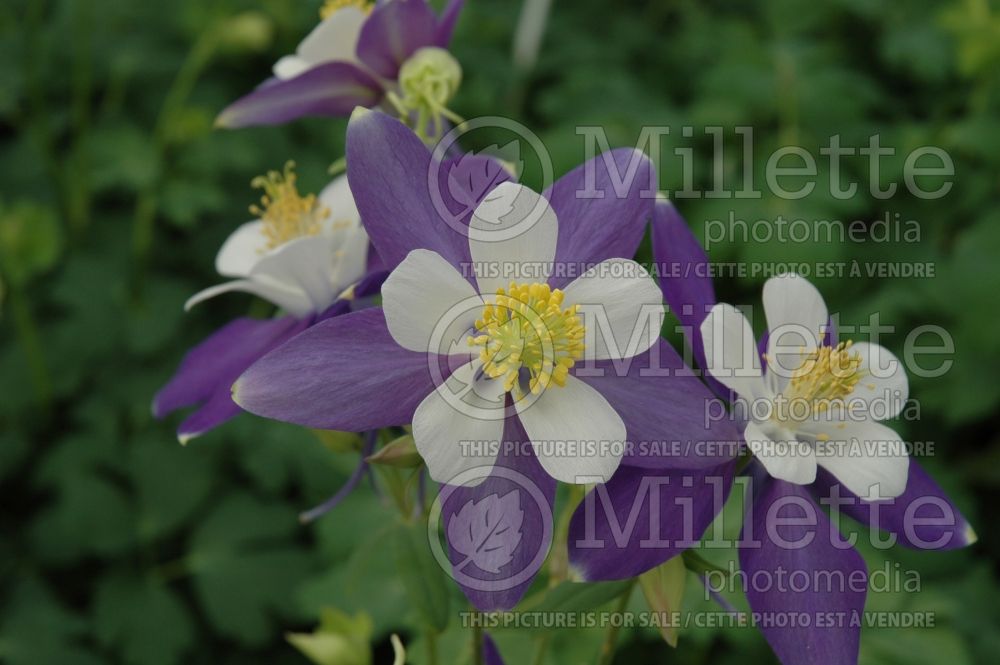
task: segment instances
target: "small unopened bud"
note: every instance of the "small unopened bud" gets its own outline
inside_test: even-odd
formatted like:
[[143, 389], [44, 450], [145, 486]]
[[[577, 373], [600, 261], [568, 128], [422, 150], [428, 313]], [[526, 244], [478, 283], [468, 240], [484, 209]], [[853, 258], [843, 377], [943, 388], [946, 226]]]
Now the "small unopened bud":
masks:
[[445, 107], [460, 87], [462, 76], [462, 70], [460, 64], [447, 50], [434, 47], [425, 47], [415, 52], [402, 66], [399, 73], [399, 83], [404, 99], [410, 101], [421, 99], [429, 101], [435, 106]]
[[224, 49], [235, 53], [264, 51], [271, 45], [273, 38], [274, 26], [271, 20], [262, 12], [254, 11], [244, 11], [228, 19], [221, 27], [219, 32], [220, 38], [220, 44]]

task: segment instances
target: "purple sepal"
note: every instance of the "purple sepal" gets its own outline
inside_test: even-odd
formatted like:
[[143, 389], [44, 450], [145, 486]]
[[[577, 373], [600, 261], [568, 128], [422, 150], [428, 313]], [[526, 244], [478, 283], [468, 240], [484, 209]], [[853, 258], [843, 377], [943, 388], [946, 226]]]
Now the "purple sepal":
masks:
[[[706, 366], [705, 354], [700, 328], [709, 311], [717, 303], [712, 282], [711, 266], [707, 255], [681, 215], [670, 201], [657, 201], [654, 210], [652, 228], [652, 244], [653, 254], [659, 277], [659, 284], [670, 309], [679, 320], [697, 366], [703, 370]], [[705, 381], [716, 394], [728, 401], [734, 401], [734, 394], [708, 373], [704, 372]]]
[[726, 413], [725, 407], [685, 365], [674, 349], [661, 338], [649, 351], [626, 360], [603, 360], [577, 366], [572, 373], [599, 391], [624, 421], [629, 443], [622, 461], [623, 465], [655, 469], [668, 468], [710, 468], [731, 460], [740, 452], [740, 433]]
[[216, 120], [216, 126], [234, 128], [262, 125], [276, 125], [307, 116], [349, 116], [357, 106], [372, 107], [379, 103], [384, 93], [381, 85], [373, 76], [354, 64], [337, 61], [318, 65], [293, 78], [285, 80], [269, 80], [252, 92], [236, 101], [221, 112]]
[[827, 470], [820, 469], [812, 489], [816, 499], [831, 509], [836, 509], [861, 523], [893, 534], [899, 544], [915, 549], [926, 550], [949, 550], [968, 546], [976, 541], [976, 536], [970, 524], [942, 489], [927, 473], [915, 459], [911, 458], [906, 489], [902, 495], [893, 499], [873, 501], [864, 501], [841, 485]]
[[807, 488], [765, 476], [757, 480], [755, 496], [745, 517], [739, 552], [748, 601], [763, 634], [783, 665], [853, 665], [858, 661], [860, 629], [867, 590], [867, 569], [861, 556], [831, 525], [824, 512], [812, 499]]
[[438, 27], [437, 17], [425, 0], [395, 0], [376, 7], [363, 25], [358, 38], [356, 54], [363, 63], [385, 79], [393, 80], [397, 78], [400, 66], [419, 48], [437, 45]]
[[465, 0], [450, 0], [442, 11], [438, 21], [435, 42], [438, 47], [447, 48], [450, 42], [459, 16], [463, 8]]
[[236, 319], [214, 333], [192, 349], [186, 354], [174, 376], [158, 393], [153, 400], [153, 415], [161, 419], [174, 410], [196, 405], [201, 407], [184, 421], [178, 429], [178, 436], [185, 440], [201, 434], [219, 425], [238, 414], [241, 410], [231, 401], [230, 385], [248, 366], [271, 350], [307, 327], [310, 322], [289, 316], [275, 319], [260, 319], [244, 318]]
[[372, 245], [387, 268], [395, 267], [414, 249], [422, 248], [434, 251], [460, 269], [461, 265], [471, 262], [466, 234], [462, 233], [445, 223], [445, 216], [450, 215], [439, 195], [435, 204], [428, 183], [438, 183], [440, 178], [430, 178], [432, 163], [431, 155], [427, 148], [413, 132], [397, 120], [383, 113], [372, 111], [353, 116], [348, 126], [346, 149], [350, 186]]
[[474, 487], [442, 485], [440, 492], [444, 529], [448, 544], [449, 556], [453, 566], [452, 575], [472, 604], [482, 611], [506, 610], [515, 606], [528, 588], [544, 561], [552, 540], [552, 509], [557, 484], [543, 469], [532, 452], [530, 441], [516, 416], [505, 421], [504, 442], [493, 469], [482, 469], [487, 479]]
[[[436, 387], [429, 363], [439, 358], [407, 350], [398, 345], [388, 332], [383, 311], [373, 307], [320, 322], [260, 359], [241, 375], [233, 387], [233, 398], [243, 409], [262, 416], [314, 428], [350, 431], [362, 431], [411, 423], [416, 406]], [[448, 366], [442, 363], [439, 367], [442, 380], [450, 375]]]
[[643, 573], [697, 544], [706, 529], [722, 509], [732, 487], [735, 462], [703, 471], [651, 470], [621, 467], [607, 484], [597, 486], [585, 498], [571, 518], [568, 541], [570, 563], [575, 572], [586, 581], [626, 579]]
[[497, 647], [493, 639], [489, 634], [484, 632], [483, 635], [483, 661], [484, 665], [504, 665], [504, 663]]
[[563, 266], [563, 272], [549, 280], [551, 287], [563, 287], [591, 266], [610, 258], [633, 257], [644, 235], [646, 225], [652, 215], [656, 191], [655, 169], [646, 155], [632, 148], [619, 148], [599, 155], [566, 174], [544, 193], [557, 215], [559, 223], [555, 263]]

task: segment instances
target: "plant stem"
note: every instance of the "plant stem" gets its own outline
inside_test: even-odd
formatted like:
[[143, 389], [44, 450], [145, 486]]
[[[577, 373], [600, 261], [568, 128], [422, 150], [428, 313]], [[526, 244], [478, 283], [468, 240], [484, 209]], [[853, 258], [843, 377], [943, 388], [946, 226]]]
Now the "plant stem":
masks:
[[37, 326], [30, 308], [20, 285], [10, 284], [10, 304], [19, 341], [26, 358], [29, 371], [39, 405], [46, 411], [51, 399], [51, 383], [41, 344], [39, 340]]
[[[620, 628], [621, 622], [612, 621], [601, 647], [598, 657], [598, 665], [610, 665], [614, 659], [615, 646]], [[625, 611], [629, 601], [632, 591], [635, 586], [636, 581], [634, 578], [631, 583], [621, 595], [615, 610], [619, 614]]]
[[533, 665], [543, 665], [546, 656], [550, 638], [551, 636], [551, 632], [545, 631], [538, 639], [534, 656], [532, 662]]
[[482, 627], [478, 622], [474, 622], [472, 629], [473, 630], [472, 637], [473, 661], [474, 665], [483, 665], [484, 661], [483, 654], [483, 632]]
[[165, 157], [170, 143], [169, 132], [171, 124], [191, 93], [201, 73], [213, 56], [216, 46], [217, 28], [213, 25], [205, 29], [192, 46], [167, 92], [153, 131], [153, 143], [160, 165], [160, 171], [138, 195], [134, 213], [133, 228], [133, 256], [135, 261], [136, 291], [140, 291], [153, 239], [153, 232], [158, 199], [157, 193], [162, 180]]
[[427, 661], [429, 665], [437, 665], [438, 661], [437, 646], [437, 637], [434, 629], [430, 629], [426, 632], [425, 640], [427, 647]]

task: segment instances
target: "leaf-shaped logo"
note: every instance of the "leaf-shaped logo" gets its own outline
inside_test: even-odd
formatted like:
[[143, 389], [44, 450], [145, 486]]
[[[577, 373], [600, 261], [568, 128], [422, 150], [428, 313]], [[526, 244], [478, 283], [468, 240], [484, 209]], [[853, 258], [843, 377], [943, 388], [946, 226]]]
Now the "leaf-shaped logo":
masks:
[[[502, 182], [511, 180], [511, 174], [504, 162], [483, 152], [468, 152], [451, 164], [447, 174], [447, 182], [448, 192], [460, 208], [454, 211], [456, 219], [462, 219], [477, 209], [481, 201], [487, 198], [488, 193]], [[510, 211], [509, 207], [505, 210], [496, 211], [500, 217]], [[488, 223], [499, 224], [499, 218], [495, 219], [491, 218]]]
[[497, 573], [513, 560], [513, 553], [521, 542], [524, 513], [518, 490], [513, 490], [502, 497], [498, 494], [492, 494], [478, 501], [470, 500], [450, 520], [447, 527], [448, 540], [452, 548], [465, 557], [454, 566], [457, 571], [472, 563], [484, 572]]

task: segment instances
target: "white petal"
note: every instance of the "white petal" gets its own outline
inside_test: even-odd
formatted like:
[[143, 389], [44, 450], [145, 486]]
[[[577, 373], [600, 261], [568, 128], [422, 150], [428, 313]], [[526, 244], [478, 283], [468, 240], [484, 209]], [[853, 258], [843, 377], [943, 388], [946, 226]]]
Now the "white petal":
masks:
[[297, 55], [311, 65], [332, 61], [356, 61], [355, 51], [360, 31], [368, 16], [357, 8], [348, 6], [336, 11], [318, 25], [313, 30], [300, 44], [297, 50]]
[[805, 486], [815, 481], [817, 470], [817, 458], [810, 444], [797, 441], [787, 433], [773, 432], [752, 421], [747, 425], [744, 436], [748, 446], [770, 475], [778, 479]]
[[282, 80], [287, 80], [295, 77], [305, 72], [311, 67], [310, 63], [297, 55], [285, 55], [274, 64], [272, 70], [275, 77]]
[[343, 237], [321, 234], [314, 236], [299, 237], [286, 243], [264, 255], [251, 271], [250, 278], [256, 282], [277, 283], [292, 291], [301, 292], [309, 304], [308, 311], [321, 312], [334, 302], [345, 285], [334, 285], [333, 280], [336, 263], [335, 253]]
[[336, 288], [341, 290], [354, 283], [363, 277], [367, 269], [369, 239], [363, 227], [357, 226], [339, 232], [344, 238], [342, 243], [335, 252], [336, 265], [332, 274], [332, 285]]
[[662, 292], [644, 268], [634, 261], [617, 258], [607, 260], [593, 267], [566, 287], [563, 306], [580, 305], [580, 314], [586, 330], [585, 341], [585, 357], [590, 359], [628, 358], [647, 351], [659, 338], [663, 320]]
[[356, 225], [360, 224], [360, 215], [345, 174], [332, 180], [321, 192], [318, 197], [320, 203], [327, 208], [330, 213], [326, 221], [328, 225], [342, 225], [346, 222]]
[[707, 371], [722, 383], [742, 397], [750, 400], [767, 396], [768, 392], [763, 379], [755, 338], [750, 324], [742, 313], [732, 305], [722, 303], [714, 305], [700, 326], [706, 357]]
[[264, 224], [259, 219], [244, 224], [237, 228], [225, 241], [216, 258], [216, 269], [221, 275], [229, 277], [245, 277], [266, 251], [268, 242], [263, 230]]
[[476, 485], [489, 475], [488, 471], [493, 465], [502, 440], [504, 425], [503, 411], [505, 394], [502, 382], [485, 378], [478, 374], [479, 361], [473, 361], [461, 367], [441, 386], [427, 396], [418, 406], [413, 417], [413, 432], [415, 444], [428, 467], [431, 478], [437, 482], [448, 483], [464, 472], [474, 469], [481, 469], [474, 479], [459, 484]]
[[848, 490], [862, 498], [895, 498], [905, 491], [909, 468], [909, 462], [905, 444], [896, 432], [883, 424], [872, 421], [857, 422], [845, 422], [830, 442], [820, 443], [820, 453], [817, 459], [819, 465], [831, 472]]
[[875, 420], [883, 420], [895, 417], [902, 409], [908, 397], [908, 381], [904, 366], [889, 350], [879, 345], [865, 342], [853, 344], [852, 349], [862, 356], [862, 368], [868, 372], [858, 383], [853, 391], [846, 399], [850, 403], [857, 400], [864, 400], [867, 404], [870, 417]]
[[829, 322], [828, 310], [820, 293], [807, 279], [795, 274], [787, 274], [769, 279], [764, 285], [762, 299], [768, 330], [768, 371], [785, 380], [801, 365], [803, 353], [808, 353], [822, 344], [824, 333]]
[[192, 296], [185, 304], [185, 309], [189, 310], [197, 304], [221, 294], [236, 291], [250, 293], [273, 303], [293, 315], [301, 317], [311, 312], [313, 307], [303, 291], [292, 289], [285, 285], [266, 280], [241, 279], [228, 282], [205, 289]]
[[389, 331], [396, 342], [405, 348], [414, 351], [446, 355], [472, 352], [465, 339], [482, 313], [483, 302], [470, 283], [448, 262], [434, 251], [418, 249], [410, 252], [389, 276], [382, 288], [383, 306]]
[[587, 483], [608, 481], [620, 464], [627, 430], [622, 418], [598, 391], [581, 380], [571, 375], [567, 378], [565, 388], [551, 385], [535, 398], [528, 396], [517, 401], [515, 407], [541, 465], [555, 479], [569, 483]]
[[546, 282], [555, 256], [558, 228], [558, 222], [554, 211], [546, 199], [523, 185], [507, 182], [495, 188], [477, 207], [469, 226], [469, 241], [472, 260], [475, 266], [480, 294], [494, 294], [499, 287], [507, 287], [510, 282]]

